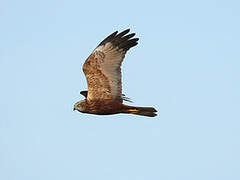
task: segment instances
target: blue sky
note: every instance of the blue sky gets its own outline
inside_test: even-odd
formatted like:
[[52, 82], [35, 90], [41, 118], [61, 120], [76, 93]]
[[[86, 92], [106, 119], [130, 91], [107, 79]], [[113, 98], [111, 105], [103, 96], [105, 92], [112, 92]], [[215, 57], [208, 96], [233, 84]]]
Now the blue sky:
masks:
[[[180, 1], [102, 1], [13, 1], [0, 1], [0, 80], [1, 84], [0, 119], [0, 180], [50, 180], [54, 179], [89, 180], [154, 180], [159, 179], [176, 180], [214, 180], [233, 180], [240, 179], [240, 130], [240, 82], [240, 50], [239, 1], [226, 0]], [[85, 60], [98, 43], [115, 30], [121, 31], [128, 28], [140, 38], [138, 46], [128, 52], [123, 64], [123, 92], [135, 102], [131, 105], [146, 106], [154, 106], [158, 111], [158, 117], [150, 118], [131, 115], [98, 116], [72, 112], [74, 102], [84, 98], [78, 92], [87, 88], [85, 77], [81, 69]]]

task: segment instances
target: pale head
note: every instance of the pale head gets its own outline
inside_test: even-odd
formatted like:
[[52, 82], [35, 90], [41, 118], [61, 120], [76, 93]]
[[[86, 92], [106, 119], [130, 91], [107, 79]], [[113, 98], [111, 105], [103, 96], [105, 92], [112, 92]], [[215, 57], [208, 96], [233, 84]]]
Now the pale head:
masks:
[[78, 110], [80, 112], [86, 112], [87, 107], [86, 109], [87, 105], [86, 104], [86, 100], [80, 100], [82, 101], [78, 101], [78, 102], [74, 104], [74, 106], [73, 110]]

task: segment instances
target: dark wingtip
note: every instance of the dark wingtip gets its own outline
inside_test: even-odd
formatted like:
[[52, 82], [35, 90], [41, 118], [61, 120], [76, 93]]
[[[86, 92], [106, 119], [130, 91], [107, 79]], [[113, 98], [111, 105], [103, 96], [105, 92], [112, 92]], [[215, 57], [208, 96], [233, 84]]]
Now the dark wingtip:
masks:
[[111, 42], [117, 34], [119, 32], [117, 31], [114, 32], [108, 36], [101, 42], [100, 43], [98, 46], [104, 45], [108, 42]]
[[127, 34], [130, 32], [130, 28], [127, 29], [119, 33], [116, 30], [115, 32], [111, 34], [102, 41], [98, 46], [104, 45], [109, 42], [111, 42], [115, 47], [119, 47], [119, 49], [123, 49], [125, 51], [129, 50], [132, 47], [136, 46], [138, 43], [136, 42], [140, 39], [138, 38], [131, 38], [135, 36], [135, 33]]
[[86, 98], [87, 98], [88, 92], [89, 91], [80, 91], [80, 94], [84, 96]]
[[130, 29], [127, 29], [123, 31], [116, 36], [116, 38], [120, 37], [120, 38], [124, 36], [125, 35], [130, 32]]

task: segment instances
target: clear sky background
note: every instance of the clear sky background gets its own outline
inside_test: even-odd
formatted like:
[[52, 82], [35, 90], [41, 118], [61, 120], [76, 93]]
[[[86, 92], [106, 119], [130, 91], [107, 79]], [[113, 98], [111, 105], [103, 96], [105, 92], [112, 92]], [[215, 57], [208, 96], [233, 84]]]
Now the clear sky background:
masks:
[[[0, 180], [7, 180], [156, 180], [236, 180], [240, 179], [240, 29], [240, 2], [231, 0], [212, 0], [192, 1], [188, 0], [152, 1], [71, 1], [25, 1], [9, 1], [0, 2], [0, 135]], [[139, 44], [127, 53], [123, 66], [123, 92], [135, 102], [131, 105], [146, 106], [154, 106], [158, 111], [158, 116], [153, 118], [130, 115], [97, 116], [73, 112], [73, 104], [84, 97], [78, 93], [88, 87], [81, 67], [85, 60], [98, 43], [115, 30], [121, 31], [131, 27], [131, 32], [135, 32], [140, 39]]]

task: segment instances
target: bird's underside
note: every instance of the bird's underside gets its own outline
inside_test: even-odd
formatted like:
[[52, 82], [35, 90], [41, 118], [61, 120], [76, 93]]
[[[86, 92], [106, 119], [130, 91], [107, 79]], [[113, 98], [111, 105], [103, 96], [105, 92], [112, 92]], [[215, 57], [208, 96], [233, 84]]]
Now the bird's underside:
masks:
[[78, 110], [79, 112], [86, 113], [104, 115], [122, 113], [127, 113], [145, 116], [153, 117], [157, 115], [156, 113], [157, 111], [152, 107], [143, 107], [129, 106], [122, 104], [123, 100], [131, 102], [131, 100], [125, 96], [122, 92], [121, 69], [121, 65], [127, 51], [131, 48], [137, 45], [138, 38], [133, 38], [135, 35], [135, 33], [128, 34], [130, 30], [128, 29], [120, 33], [115, 32], [110, 35], [102, 41], [86, 60], [83, 66], [83, 70], [87, 80], [88, 87], [88, 91], [83, 91], [79, 92], [86, 98], [74, 104], [74, 110]]
[[89, 104], [88, 108], [89, 108], [87, 113], [102, 115], [109, 115], [121, 113], [127, 113], [146, 116], [152, 117], [156, 116], [156, 112], [157, 112], [154, 108], [150, 107], [144, 107], [128, 106], [124, 104], [117, 102], [111, 102], [113, 101], [108, 102], [104, 102], [98, 101], [100, 102], [94, 102]]

